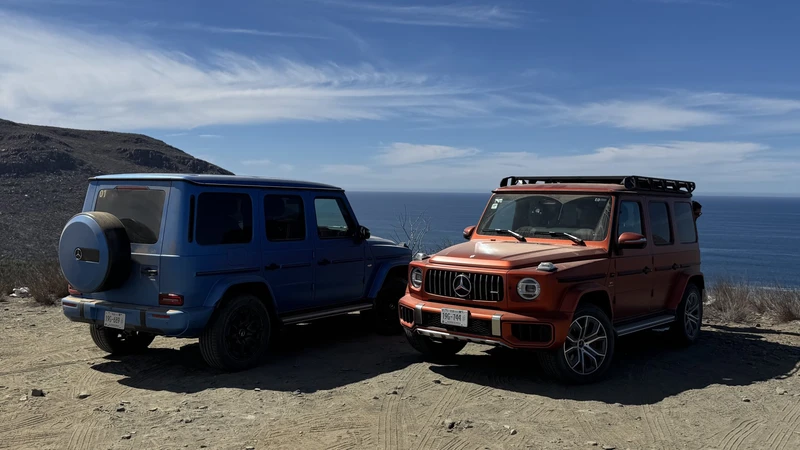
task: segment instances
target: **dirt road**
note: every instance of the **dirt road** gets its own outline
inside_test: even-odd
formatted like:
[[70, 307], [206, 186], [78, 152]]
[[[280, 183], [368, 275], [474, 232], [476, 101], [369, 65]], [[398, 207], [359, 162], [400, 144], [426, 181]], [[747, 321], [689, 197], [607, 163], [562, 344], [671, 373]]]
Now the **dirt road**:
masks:
[[[258, 369], [238, 374], [220, 374], [204, 367], [195, 341], [158, 338], [146, 355], [109, 359], [92, 344], [86, 325], [70, 323], [55, 309], [17, 300], [0, 304], [0, 449], [181, 449], [185, 448], [254, 449], [478, 449], [527, 448], [710, 449], [800, 449], [800, 322], [775, 328], [708, 325], [701, 344], [679, 351], [663, 343], [657, 332], [622, 340], [609, 381], [590, 386], [566, 387], [542, 380], [530, 358], [471, 344], [450, 366], [423, 363], [401, 336], [383, 337], [363, 332], [358, 318], [350, 316], [311, 325], [291, 327], [284, 332], [271, 360]], [[32, 389], [43, 389], [45, 397], [32, 396]]]

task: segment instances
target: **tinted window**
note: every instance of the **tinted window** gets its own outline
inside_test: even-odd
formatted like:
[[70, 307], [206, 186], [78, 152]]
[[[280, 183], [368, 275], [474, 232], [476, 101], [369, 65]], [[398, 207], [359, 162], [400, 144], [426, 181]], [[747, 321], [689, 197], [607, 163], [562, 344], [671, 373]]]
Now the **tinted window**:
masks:
[[315, 201], [315, 207], [318, 235], [322, 238], [350, 237], [351, 233], [351, 221], [342, 200], [333, 198], [317, 198]]
[[671, 231], [671, 227], [669, 218], [668, 205], [662, 202], [654, 202], [649, 204], [649, 210], [650, 224], [655, 245], [667, 245], [672, 243]]
[[622, 201], [620, 208], [618, 233], [621, 234], [627, 232], [631, 232], [639, 234], [643, 234], [643, 230], [641, 220], [641, 210], [638, 202]]
[[675, 217], [678, 239], [680, 243], [693, 243], [697, 242], [697, 237], [694, 219], [693, 217], [691, 204], [687, 202], [678, 202], [674, 204]]
[[265, 217], [266, 235], [269, 241], [287, 241], [304, 240], [306, 235], [304, 208], [302, 198], [298, 196], [284, 195], [267, 195], [264, 199], [264, 211]]
[[196, 236], [197, 243], [201, 245], [213, 245], [247, 243], [252, 240], [252, 203], [249, 195], [245, 194], [223, 193], [203, 193], [199, 195], [197, 203]]
[[131, 242], [138, 244], [155, 244], [159, 238], [166, 192], [158, 189], [145, 189], [141, 190], [123, 189], [104, 189], [99, 192], [95, 207], [96, 211], [111, 213], [122, 221]]

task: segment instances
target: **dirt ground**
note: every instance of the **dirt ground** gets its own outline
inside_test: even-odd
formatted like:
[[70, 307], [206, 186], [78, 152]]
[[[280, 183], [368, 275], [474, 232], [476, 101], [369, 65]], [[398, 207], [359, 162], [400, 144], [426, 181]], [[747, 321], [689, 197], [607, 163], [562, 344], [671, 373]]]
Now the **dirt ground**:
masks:
[[[358, 317], [348, 316], [310, 325], [293, 326], [284, 331], [269, 362], [257, 369], [237, 374], [221, 374], [203, 366], [196, 341], [157, 338], [148, 354], [111, 359], [92, 344], [86, 325], [68, 322], [57, 308], [38, 306], [28, 301], [12, 300], [0, 304], [0, 449], [180, 449], [184, 448], [391, 449], [611, 448], [626, 449], [800, 449], [800, 324], [753, 327], [707, 324], [700, 344], [678, 351], [665, 343], [662, 335], [654, 332], [621, 340], [609, 380], [590, 386], [566, 387], [541, 379], [531, 357], [470, 344], [452, 365], [434, 365], [422, 361], [400, 336], [384, 337], [364, 332]], [[44, 397], [32, 396], [32, 389], [44, 390]]]

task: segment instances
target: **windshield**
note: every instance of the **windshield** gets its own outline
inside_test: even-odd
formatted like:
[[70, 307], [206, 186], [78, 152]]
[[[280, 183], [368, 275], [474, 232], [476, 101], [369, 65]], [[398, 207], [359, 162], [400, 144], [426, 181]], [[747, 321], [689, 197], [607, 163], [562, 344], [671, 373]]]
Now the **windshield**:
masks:
[[485, 235], [508, 235], [510, 231], [525, 237], [531, 237], [553, 239], [565, 239], [560, 233], [566, 233], [587, 241], [602, 241], [607, 237], [611, 207], [610, 197], [601, 195], [517, 194], [498, 194], [491, 198], [489, 208], [480, 221], [477, 233]]

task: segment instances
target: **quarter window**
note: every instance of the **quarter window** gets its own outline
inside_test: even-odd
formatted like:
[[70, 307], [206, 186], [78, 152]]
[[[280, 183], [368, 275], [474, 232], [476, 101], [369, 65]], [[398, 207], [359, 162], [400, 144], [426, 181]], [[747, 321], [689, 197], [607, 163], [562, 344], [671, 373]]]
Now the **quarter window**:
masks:
[[655, 245], [667, 245], [672, 244], [672, 235], [668, 207], [667, 203], [659, 202], [651, 202], [649, 205], [649, 210], [650, 226], [652, 231], [653, 239]]
[[273, 242], [288, 241], [300, 241], [305, 239], [306, 235], [305, 218], [303, 201], [300, 196], [288, 195], [267, 195], [264, 199], [264, 207], [266, 234], [268, 240]]
[[641, 208], [638, 202], [624, 201], [620, 203], [619, 225], [618, 230], [619, 234], [630, 232], [639, 234], [643, 234], [641, 215]]
[[692, 211], [692, 205], [688, 202], [676, 202], [674, 205], [677, 233], [679, 242], [685, 244], [697, 242], [697, 236], [695, 223]]
[[333, 238], [350, 237], [352, 234], [352, 221], [341, 199], [335, 198], [317, 198], [315, 201], [315, 208], [318, 236], [324, 239]]
[[224, 193], [203, 193], [198, 196], [197, 207], [197, 214], [195, 238], [199, 245], [217, 245], [250, 243], [252, 239], [252, 204], [250, 196], [246, 194]]

